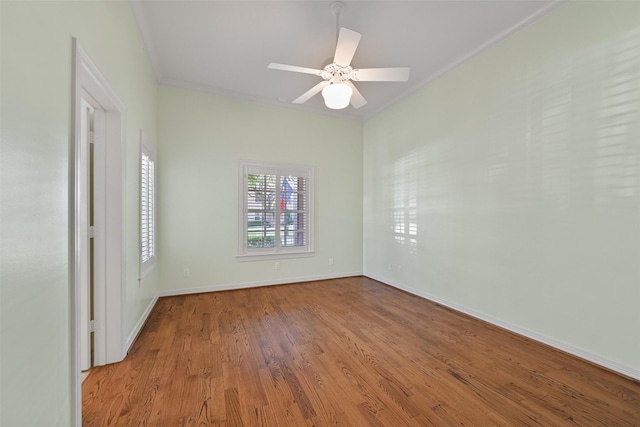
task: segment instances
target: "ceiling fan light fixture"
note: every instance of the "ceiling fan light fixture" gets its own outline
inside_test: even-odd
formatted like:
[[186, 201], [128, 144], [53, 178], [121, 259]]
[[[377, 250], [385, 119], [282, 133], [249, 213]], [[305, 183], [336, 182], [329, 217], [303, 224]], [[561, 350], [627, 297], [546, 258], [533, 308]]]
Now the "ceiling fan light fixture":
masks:
[[337, 41], [333, 61], [320, 70], [278, 63], [270, 63], [267, 68], [315, 75], [323, 79], [323, 80], [294, 100], [293, 104], [302, 104], [321, 91], [327, 108], [334, 109], [344, 109], [350, 104], [357, 109], [367, 104], [367, 102], [352, 81], [407, 81], [409, 76], [409, 67], [353, 69], [351, 62], [362, 35], [355, 31], [339, 26], [339, 18], [346, 6], [342, 1], [337, 1], [331, 4], [331, 12], [336, 18]]
[[348, 85], [340, 83], [333, 83], [322, 89], [322, 95], [324, 99], [326, 106], [331, 109], [341, 109], [345, 108], [349, 105], [353, 91]]

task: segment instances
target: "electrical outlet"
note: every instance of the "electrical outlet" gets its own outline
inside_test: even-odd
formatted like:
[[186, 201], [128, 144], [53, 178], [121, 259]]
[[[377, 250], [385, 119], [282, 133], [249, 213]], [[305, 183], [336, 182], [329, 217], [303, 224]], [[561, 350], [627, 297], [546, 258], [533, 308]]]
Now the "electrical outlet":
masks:
[[393, 268], [393, 264], [389, 263], [387, 266], [387, 268], [390, 272]]
[[183, 277], [185, 278], [189, 278], [190, 276], [190, 269], [188, 268], [184, 268], [183, 273]]
[[329, 266], [333, 265], [334, 264], [334, 260], [333, 258], [329, 258], [328, 262]]
[[275, 264], [275, 270], [280, 270], [280, 262], [276, 261]]

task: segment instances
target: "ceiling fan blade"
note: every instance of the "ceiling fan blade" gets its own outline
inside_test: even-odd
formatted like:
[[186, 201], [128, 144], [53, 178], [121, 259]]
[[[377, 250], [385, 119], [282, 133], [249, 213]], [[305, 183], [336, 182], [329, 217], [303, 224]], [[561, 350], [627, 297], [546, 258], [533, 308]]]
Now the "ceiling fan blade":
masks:
[[349, 66], [361, 38], [361, 34], [352, 30], [343, 27], [340, 30], [333, 62], [341, 66]]
[[305, 102], [312, 97], [318, 93], [325, 87], [329, 85], [331, 83], [328, 81], [323, 81], [318, 84], [303, 94], [293, 101], [292, 102], [292, 103], [297, 104], [301, 104]]
[[353, 91], [350, 102], [353, 107], [357, 109], [367, 104], [366, 100], [351, 81], [345, 81], [344, 83], [351, 87]]
[[353, 80], [360, 81], [407, 81], [410, 73], [410, 68], [406, 67], [399, 67], [395, 68], [374, 68], [353, 70], [351, 75]]
[[309, 68], [289, 65], [276, 63], [269, 63], [268, 68], [272, 69], [295, 72], [311, 74], [321, 76], [322, 70], [313, 69]]

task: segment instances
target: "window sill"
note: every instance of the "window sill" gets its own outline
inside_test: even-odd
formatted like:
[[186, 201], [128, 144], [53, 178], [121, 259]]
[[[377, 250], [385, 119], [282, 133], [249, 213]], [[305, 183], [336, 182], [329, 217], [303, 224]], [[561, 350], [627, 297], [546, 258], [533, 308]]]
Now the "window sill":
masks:
[[237, 255], [236, 258], [238, 262], [259, 261], [263, 261], [279, 259], [287, 259], [302, 258], [313, 257], [316, 253], [313, 251], [305, 251], [303, 252], [292, 252], [268, 253], [258, 254], [254, 253], [248, 254]]

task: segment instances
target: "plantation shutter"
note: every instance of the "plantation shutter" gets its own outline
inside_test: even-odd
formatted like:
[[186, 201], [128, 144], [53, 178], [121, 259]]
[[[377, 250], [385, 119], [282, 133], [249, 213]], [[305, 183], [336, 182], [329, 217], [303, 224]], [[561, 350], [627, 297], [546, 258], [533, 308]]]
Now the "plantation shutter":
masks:
[[148, 153], [143, 150], [141, 158], [141, 253], [141, 259], [143, 266], [154, 260], [155, 254], [155, 161]]
[[240, 247], [239, 256], [248, 255], [258, 255], [299, 254], [313, 252], [311, 235], [312, 229], [311, 205], [313, 168], [307, 167], [273, 164], [250, 163], [241, 165], [242, 199], [241, 214]]
[[283, 247], [303, 247], [307, 245], [308, 238], [307, 231], [308, 216], [307, 197], [308, 179], [302, 176], [280, 175], [280, 242]]

